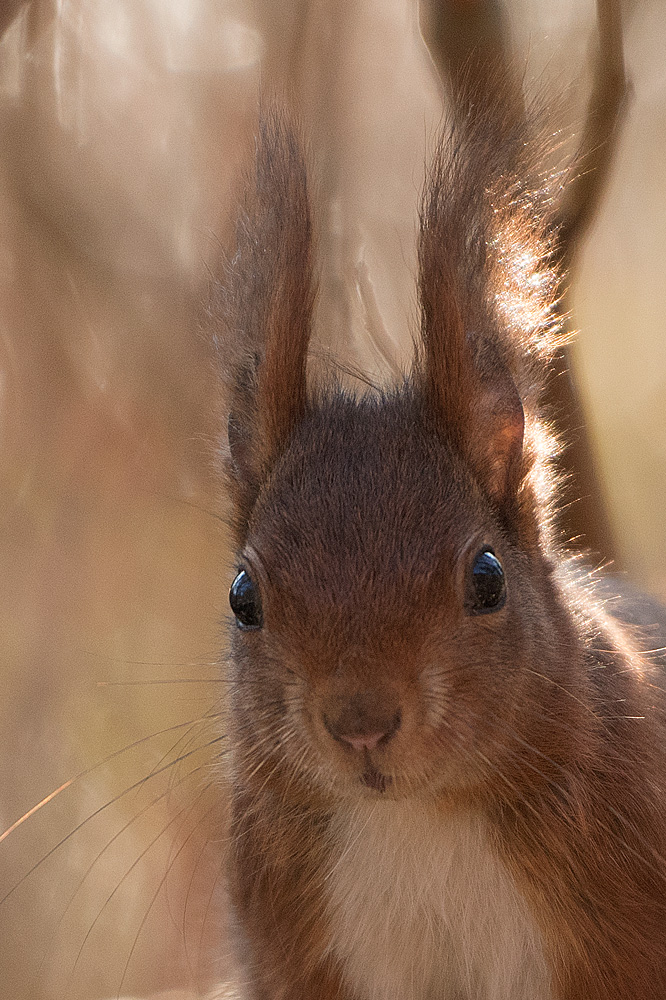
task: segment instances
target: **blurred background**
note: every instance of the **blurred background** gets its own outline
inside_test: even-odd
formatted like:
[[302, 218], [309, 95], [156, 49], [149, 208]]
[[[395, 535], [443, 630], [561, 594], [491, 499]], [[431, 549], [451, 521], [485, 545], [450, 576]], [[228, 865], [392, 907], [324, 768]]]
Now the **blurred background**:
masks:
[[[0, 983], [10, 1000], [98, 1000], [115, 996], [195, 998], [234, 976], [225, 948], [223, 868], [225, 798], [215, 765], [223, 748], [222, 635], [231, 568], [215, 459], [223, 425], [206, 309], [210, 285], [229, 235], [262, 92], [287, 93], [299, 110], [312, 146], [322, 274], [315, 353], [330, 350], [383, 379], [409, 359], [415, 319], [415, 215], [426, 158], [450, 96], [441, 53], [456, 42], [454, 23], [407, 0], [5, 0], [0, 5], [0, 518], [0, 835], [57, 789], [62, 791], [0, 841]], [[666, 9], [660, 0], [633, 0], [622, 7], [628, 90], [598, 211], [576, 252], [567, 303], [579, 335], [569, 360], [582, 408], [563, 416], [567, 437], [585, 445], [580, 504], [567, 509], [567, 531], [640, 587], [666, 600], [666, 281]], [[565, 94], [555, 123], [573, 149], [585, 122], [598, 48], [593, 0], [450, 1], [459, 19], [490, 9], [527, 90]], [[576, 518], [590, 501], [598, 519]]]

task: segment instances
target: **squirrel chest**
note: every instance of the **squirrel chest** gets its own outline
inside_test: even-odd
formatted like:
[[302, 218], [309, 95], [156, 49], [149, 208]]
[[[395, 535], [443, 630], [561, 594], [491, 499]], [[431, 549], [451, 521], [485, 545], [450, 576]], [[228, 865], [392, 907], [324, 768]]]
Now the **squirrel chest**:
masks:
[[552, 993], [540, 932], [506, 867], [493, 851], [486, 820], [475, 812], [445, 817], [415, 802], [367, 802], [348, 807], [337, 816], [332, 830], [335, 844], [332, 867], [325, 881], [330, 930], [330, 951], [342, 966], [344, 978], [356, 996], [365, 1000], [507, 1000], [550, 1000]]

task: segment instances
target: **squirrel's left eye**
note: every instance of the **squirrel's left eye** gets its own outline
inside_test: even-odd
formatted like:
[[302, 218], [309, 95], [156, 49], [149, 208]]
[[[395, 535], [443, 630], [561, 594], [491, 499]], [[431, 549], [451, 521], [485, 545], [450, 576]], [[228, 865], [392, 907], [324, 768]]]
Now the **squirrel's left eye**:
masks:
[[471, 611], [475, 614], [489, 613], [498, 610], [504, 605], [506, 597], [506, 584], [504, 572], [500, 562], [490, 548], [483, 548], [476, 556], [472, 565], [471, 580]]
[[240, 628], [245, 629], [258, 629], [262, 627], [263, 621], [261, 602], [258, 587], [245, 570], [241, 570], [237, 575], [231, 585], [229, 593], [229, 600], [232, 611]]

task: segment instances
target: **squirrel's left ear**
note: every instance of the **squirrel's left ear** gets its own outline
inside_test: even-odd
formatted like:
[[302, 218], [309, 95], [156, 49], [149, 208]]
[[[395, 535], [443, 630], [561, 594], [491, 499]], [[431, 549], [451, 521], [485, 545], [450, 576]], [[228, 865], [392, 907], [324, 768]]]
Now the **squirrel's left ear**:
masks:
[[416, 378], [424, 388], [427, 404], [449, 442], [457, 449], [492, 501], [500, 505], [515, 499], [533, 460], [533, 449], [524, 449], [525, 414], [537, 413], [547, 373], [546, 359], [554, 348], [556, 332], [552, 314], [559, 279], [552, 266], [554, 178], [542, 176], [539, 141], [533, 149], [527, 126], [512, 120], [504, 121], [495, 108], [470, 104], [470, 112], [456, 117], [441, 139], [428, 172], [421, 208], [419, 247], [420, 342], [416, 367]]
[[[421, 308], [421, 341], [417, 366], [430, 409], [446, 435], [469, 464], [480, 483], [494, 502], [501, 504], [517, 491], [521, 479], [524, 427], [524, 413], [521, 398], [511, 373], [494, 343], [469, 329], [470, 324], [489, 321], [468, 301], [469, 290], [460, 288], [466, 265], [452, 265], [450, 232], [443, 231], [442, 224], [449, 218], [442, 213], [438, 191], [426, 198], [419, 245], [419, 292]], [[481, 289], [484, 278], [481, 273], [475, 278]]]
[[441, 272], [432, 285], [425, 284], [429, 276], [421, 270], [421, 293], [423, 313], [422, 346], [419, 367], [430, 409], [446, 435], [469, 464], [480, 484], [494, 502], [500, 506], [517, 493], [523, 474], [523, 444], [525, 421], [522, 401], [512, 375], [493, 344], [466, 332], [460, 313], [448, 298], [437, 307], [430, 296], [442, 293]]

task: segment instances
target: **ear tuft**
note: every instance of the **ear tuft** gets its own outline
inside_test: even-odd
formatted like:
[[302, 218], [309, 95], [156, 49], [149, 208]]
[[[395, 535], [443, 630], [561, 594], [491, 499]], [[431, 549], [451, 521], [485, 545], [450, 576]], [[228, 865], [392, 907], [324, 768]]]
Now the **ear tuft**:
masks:
[[427, 176], [422, 203], [419, 248], [419, 285], [421, 336], [414, 376], [424, 388], [426, 402], [447, 438], [469, 463], [484, 490], [498, 504], [516, 495], [530, 463], [523, 458], [524, 423], [538, 416], [540, 396], [547, 377], [547, 360], [558, 344], [554, 307], [560, 278], [553, 267], [555, 194], [561, 185], [561, 177], [542, 168], [549, 145], [542, 110], [528, 107], [523, 116], [508, 112], [499, 81], [496, 101], [475, 101], [473, 94], [461, 99], [454, 118], [440, 140]]
[[241, 523], [247, 521], [258, 491], [307, 409], [306, 367], [315, 295], [313, 272], [313, 241], [305, 159], [294, 123], [274, 107], [261, 114], [253, 174], [237, 226], [235, 252], [227, 263], [225, 279], [217, 292], [226, 333], [219, 354], [226, 381], [230, 459], [228, 466], [229, 484]]

